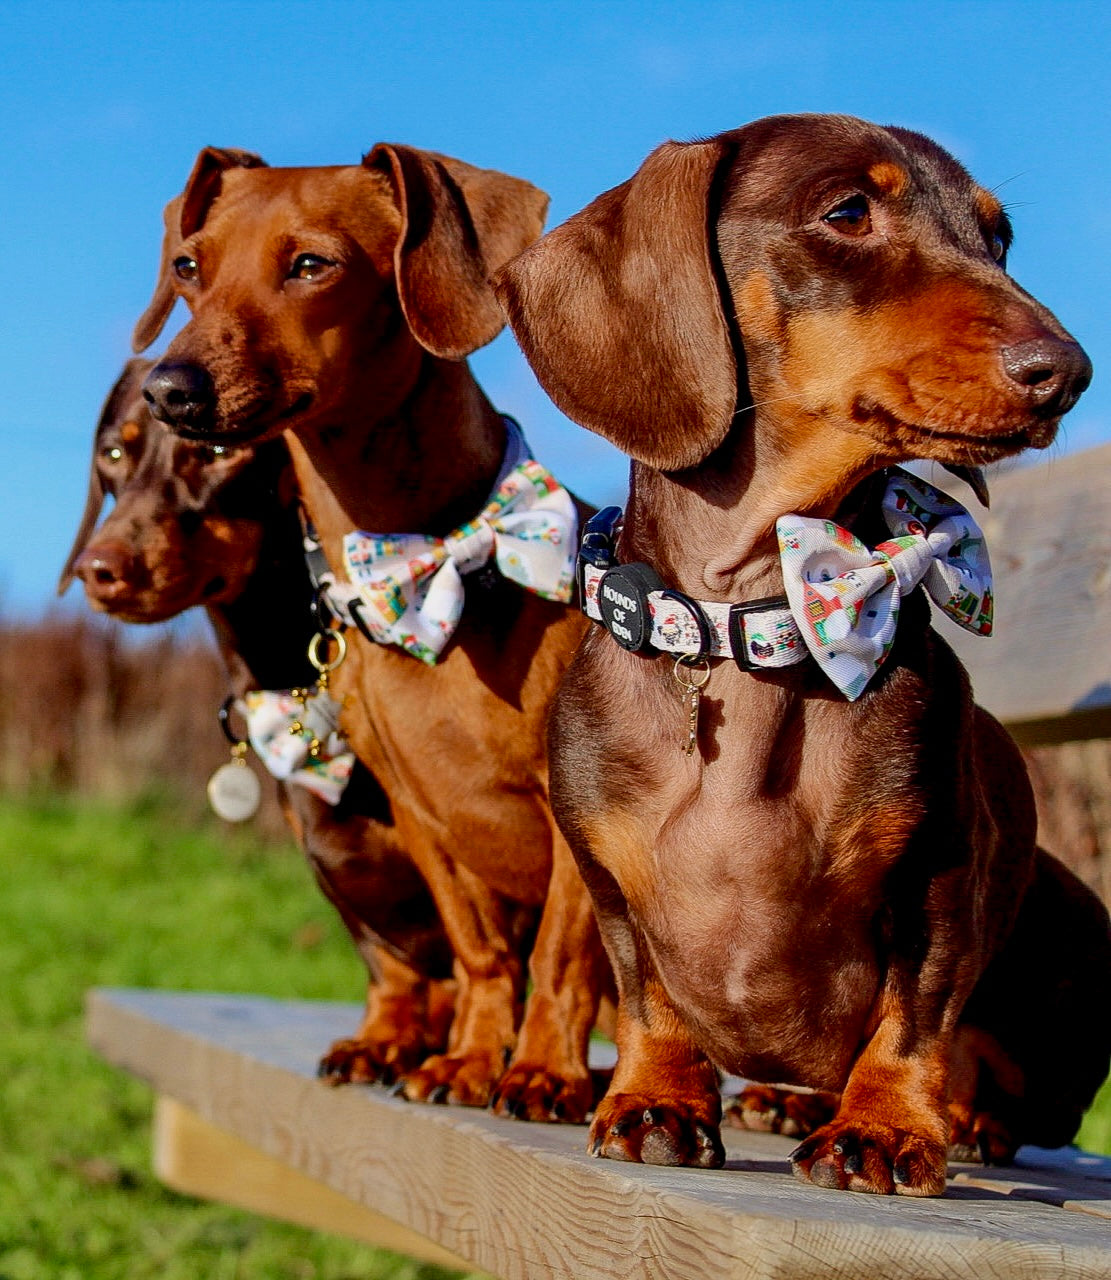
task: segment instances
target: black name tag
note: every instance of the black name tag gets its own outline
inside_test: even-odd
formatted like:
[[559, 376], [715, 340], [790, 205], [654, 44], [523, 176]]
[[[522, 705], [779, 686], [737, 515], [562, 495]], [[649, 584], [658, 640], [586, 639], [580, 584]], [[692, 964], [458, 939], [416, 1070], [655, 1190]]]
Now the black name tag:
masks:
[[641, 651], [649, 647], [652, 628], [652, 619], [648, 602], [650, 592], [663, 589], [663, 582], [651, 567], [643, 563], [627, 563], [609, 569], [601, 578], [598, 589], [597, 600], [603, 624], [620, 646], [631, 651]]

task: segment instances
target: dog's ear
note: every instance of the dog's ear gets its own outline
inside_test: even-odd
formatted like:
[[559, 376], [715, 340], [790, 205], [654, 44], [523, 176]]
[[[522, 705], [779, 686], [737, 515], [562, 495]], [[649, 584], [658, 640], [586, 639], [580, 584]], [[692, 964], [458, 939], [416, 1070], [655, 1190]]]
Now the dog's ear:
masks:
[[733, 152], [724, 138], [694, 143], [667, 142], [651, 153], [631, 180], [605, 193], [500, 270], [493, 283], [515, 334], [538, 379], [557, 406], [575, 421], [603, 436], [636, 459], [665, 471], [696, 465], [724, 439], [734, 414], [737, 394], [737, 369], [716, 275], [712, 233], [717, 175]]
[[208, 210], [219, 191], [220, 179], [225, 170], [235, 167], [265, 167], [265, 162], [257, 155], [240, 149], [206, 147], [199, 153], [182, 194], [171, 199], [164, 209], [164, 230], [159, 271], [152, 299], [133, 330], [132, 349], [137, 353], [146, 349], [160, 334], [172, 310], [177, 295], [173, 285], [172, 262], [182, 241], [202, 225]]
[[434, 355], [459, 360], [493, 339], [506, 323], [488, 282], [492, 272], [540, 236], [548, 204], [547, 195], [527, 182], [493, 170], [479, 169], [453, 158], [405, 146], [380, 143], [363, 159], [363, 165], [389, 176], [403, 223], [394, 254], [395, 275], [402, 309], [413, 336]]
[[97, 523], [106, 495], [97, 465], [97, 451], [102, 430], [123, 418], [129, 405], [140, 396], [143, 382], [153, 365], [148, 359], [131, 358], [125, 365], [119, 377], [108, 394], [100, 413], [95, 434], [88, 489], [85, 506], [75, 539], [58, 580], [57, 593], [62, 596], [73, 580], [75, 563], [85, 548]]

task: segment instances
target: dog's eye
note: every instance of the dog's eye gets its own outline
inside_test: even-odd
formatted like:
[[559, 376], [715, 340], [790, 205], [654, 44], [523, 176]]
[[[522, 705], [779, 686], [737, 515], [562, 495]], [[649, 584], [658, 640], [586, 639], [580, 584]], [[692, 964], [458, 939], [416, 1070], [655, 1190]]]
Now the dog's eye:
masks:
[[100, 452], [100, 456], [103, 461], [109, 464], [114, 464], [120, 462], [124, 457], [124, 450], [120, 445], [116, 444], [102, 446]]
[[319, 279], [336, 265], [333, 261], [311, 253], [302, 253], [295, 258], [291, 266], [288, 278], [292, 279], [311, 280]]
[[195, 281], [198, 277], [199, 271], [196, 260], [188, 256], [183, 255], [173, 261], [173, 270], [178, 279], [187, 282]]
[[866, 197], [858, 194], [841, 201], [825, 214], [821, 220], [843, 234], [858, 236], [867, 234], [871, 229], [871, 221], [869, 204]]
[[998, 233], [991, 233], [988, 237], [988, 243], [989, 251], [994, 260], [998, 262], [1002, 262], [1006, 255], [1007, 247], [1003, 238]]

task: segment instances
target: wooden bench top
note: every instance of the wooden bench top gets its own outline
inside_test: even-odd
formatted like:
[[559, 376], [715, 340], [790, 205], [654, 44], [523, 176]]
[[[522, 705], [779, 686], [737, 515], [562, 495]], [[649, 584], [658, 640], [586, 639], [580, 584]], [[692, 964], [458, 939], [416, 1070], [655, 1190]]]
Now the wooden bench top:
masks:
[[[926, 1200], [841, 1193], [800, 1185], [788, 1173], [786, 1157], [793, 1142], [773, 1135], [726, 1132], [727, 1168], [717, 1171], [659, 1168], [592, 1159], [585, 1154], [585, 1129], [500, 1120], [482, 1111], [406, 1104], [376, 1086], [328, 1087], [314, 1077], [321, 1051], [358, 1024], [358, 1006], [143, 990], [94, 990], [88, 998], [88, 1035], [94, 1049], [218, 1132], [306, 1177], [302, 1194], [311, 1200], [313, 1187], [335, 1198], [330, 1226], [370, 1239], [375, 1214], [439, 1245], [422, 1256], [461, 1261], [507, 1280], [832, 1280], [1109, 1280], [1111, 1276], [1111, 1159], [1026, 1148], [1012, 1170], [955, 1165], [946, 1197]], [[214, 1147], [212, 1181], [236, 1179]], [[403, 1234], [389, 1243], [404, 1249]]]

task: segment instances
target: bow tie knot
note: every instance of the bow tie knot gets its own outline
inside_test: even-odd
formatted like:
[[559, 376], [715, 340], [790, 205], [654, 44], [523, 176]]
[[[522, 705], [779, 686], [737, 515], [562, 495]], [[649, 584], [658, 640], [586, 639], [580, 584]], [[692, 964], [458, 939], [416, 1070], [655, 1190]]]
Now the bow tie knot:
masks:
[[981, 529], [962, 505], [912, 474], [894, 467], [883, 501], [883, 516], [893, 537], [872, 549], [832, 521], [788, 515], [776, 522], [786, 593], [806, 645], [826, 673], [851, 701], [858, 697], [885, 660], [893, 643], [902, 598], [920, 584], [955, 622], [976, 634], [989, 635], [992, 627], [991, 571]]

